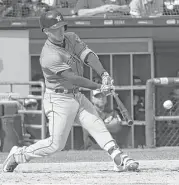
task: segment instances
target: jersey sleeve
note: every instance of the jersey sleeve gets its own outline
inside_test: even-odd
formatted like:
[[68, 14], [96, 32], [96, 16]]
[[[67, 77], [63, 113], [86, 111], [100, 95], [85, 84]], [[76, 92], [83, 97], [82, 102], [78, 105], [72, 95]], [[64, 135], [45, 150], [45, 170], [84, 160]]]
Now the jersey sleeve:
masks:
[[80, 39], [78, 35], [75, 34], [74, 37], [75, 46], [74, 44], [75, 52], [75, 53], [84, 63], [86, 56], [90, 53], [95, 53], [85, 44], [87, 43], [85, 43]]

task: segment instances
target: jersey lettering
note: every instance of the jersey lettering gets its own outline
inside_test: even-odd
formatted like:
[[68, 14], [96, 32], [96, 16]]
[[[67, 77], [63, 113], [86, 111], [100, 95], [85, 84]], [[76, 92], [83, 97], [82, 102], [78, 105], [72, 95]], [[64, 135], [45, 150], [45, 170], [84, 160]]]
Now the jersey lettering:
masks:
[[83, 66], [84, 64], [80, 57], [82, 53], [86, 50], [87, 46], [76, 34], [71, 32], [67, 32], [66, 34], [65, 32], [65, 48], [60, 47], [55, 45], [54, 44], [47, 40], [42, 50], [40, 61], [45, 79], [47, 89], [48, 88], [54, 89], [62, 86], [66, 88], [73, 88], [73, 85], [65, 79], [62, 78], [59, 74], [59, 72], [66, 70], [71, 68], [72, 70], [76, 75], [83, 76]]

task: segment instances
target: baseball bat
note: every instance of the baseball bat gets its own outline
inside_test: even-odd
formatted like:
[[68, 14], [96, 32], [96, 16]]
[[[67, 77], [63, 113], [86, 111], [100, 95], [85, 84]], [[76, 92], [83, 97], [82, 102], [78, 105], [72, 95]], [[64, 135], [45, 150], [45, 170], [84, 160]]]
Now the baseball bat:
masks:
[[120, 111], [125, 121], [127, 122], [128, 126], [129, 126], [133, 125], [133, 121], [128, 111], [118, 96], [118, 95], [114, 90], [111, 92], [116, 102], [118, 107], [117, 107]]

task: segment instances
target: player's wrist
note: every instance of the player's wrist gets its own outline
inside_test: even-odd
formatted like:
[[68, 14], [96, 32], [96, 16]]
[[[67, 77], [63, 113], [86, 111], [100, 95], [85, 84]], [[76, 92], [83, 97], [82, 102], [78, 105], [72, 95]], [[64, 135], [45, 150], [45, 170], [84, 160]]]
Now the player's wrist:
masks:
[[102, 72], [101, 77], [105, 76], [109, 76], [109, 73], [107, 71], [103, 71], [105, 72]]

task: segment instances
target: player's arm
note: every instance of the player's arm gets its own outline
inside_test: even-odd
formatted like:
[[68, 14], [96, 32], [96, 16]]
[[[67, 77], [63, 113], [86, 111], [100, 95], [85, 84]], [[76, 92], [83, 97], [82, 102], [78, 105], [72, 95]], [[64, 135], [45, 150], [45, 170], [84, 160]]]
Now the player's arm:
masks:
[[80, 16], [84, 17], [87, 16], [93, 16], [99, 14], [104, 14], [110, 12], [114, 12], [118, 11], [123, 12], [129, 12], [129, 7], [127, 5], [123, 5], [121, 6], [117, 5], [105, 4], [107, 5], [102, 5], [102, 6], [90, 9], [80, 9], [77, 11], [77, 15]]
[[57, 73], [57, 75], [63, 76], [62, 77], [72, 83], [73, 85], [89, 89], [93, 90], [98, 89], [102, 88], [101, 87], [101, 84], [98, 84], [86, 78], [79, 76], [75, 75], [74, 71], [73, 73], [71, 69], [67, 69], [69, 70], [65, 70]]
[[89, 2], [87, 2], [84, 0], [78, 0], [74, 10], [77, 15], [80, 16], [84, 17], [87, 16], [93, 16], [97, 14], [100, 14], [108, 12], [111, 8], [110, 7], [112, 6], [108, 5], [104, 5], [104, 2], [101, 0], [95, 0], [95, 3], [96, 7], [95, 8], [91, 8], [88, 3]]
[[[53, 73], [57, 75], [61, 78], [63, 78], [68, 81], [72, 83], [73, 85], [81, 87], [90, 89], [92, 90], [99, 89], [102, 91], [110, 91], [110, 88], [112, 87], [105, 85], [96, 83], [86, 78], [76, 75], [72, 70], [70, 66], [70, 65], [67, 64], [67, 60], [70, 60], [64, 56], [54, 55], [50, 55], [44, 59], [45, 66], [44, 64], [43, 68], [44, 66], [44, 70], [49, 70]], [[51, 62], [48, 61], [51, 60]]]
[[[88, 49], [84, 50], [84, 53], [82, 51], [82, 55], [84, 54], [84, 57], [82, 56], [82, 59], [86, 65], [90, 66], [100, 77], [101, 75], [102, 80], [102, 84], [111, 85], [113, 85], [113, 80], [108, 73], [104, 68], [101, 63], [98, 57], [92, 50], [87, 48]], [[87, 53], [86, 55], [85, 53], [86, 51]]]
[[112, 3], [111, 8], [113, 11], [114, 12], [126, 12], [126, 13], [130, 11], [130, 9], [128, 5], [119, 5], [113, 4]]
[[111, 85], [113, 81], [113, 80], [109, 75], [102, 65], [97, 55], [89, 48], [88, 47], [75, 33], [74, 35], [74, 41], [75, 39], [74, 49], [76, 54], [84, 63], [92, 68], [98, 75], [102, 77], [102, 83], [107, 85]]
[[79, 76], [74, 73], [73, 73], [71, 69], [70, 69], [63, 71], [59, 73], [56, 74], [61, 76], [72, 83], [74, 85], [80, 87], [86, 88], [92, 90], [98, 89], [99, 90], [105, 94], [107, 95], [111, 93], [111, 91], [113, 88], [111, 85], [101, 84], [96, 83], [86, 78]]
[[84, 17], [87, 16], [93, 16], [99, 14], [103, 14], [108, 12], [113, 11], [111, 5], [102, 5], [102, 6], [94, 8], [88, 9], [86, 9], [82, 8], [84, 9], [79, 9], [77, 15], [80, 16]]
[[89, 66], [94, 70], [96, 71], [99, 76], [100, 76], [105, 72], [107, 71], [103, 68], [103, 67], [97, 55], [89, 48], [88, 47], [78, 36], [79, 35], [74, 34], [73, 37], [74, 35], [74, 49], [75, 53], [85, 64]]
[[[90, 89], [93, 90], [97, 89], [101, 89], [101, 85], [89, 80], [86, 78], [76, 75], [72, 70], [69, 64], [67, 64], [67, 60], [70, 60], [63, 55], [60, 56], [58, 55], [50, 55], [44, 59], [44, 63], [47, 65], [43, 67], [46, 68], [43, 70], [49, 70], [53, 73], [57, 75], [61, 78], [68, 81], [72, 84], [76, 86], [77, 86]], [[51, 62], [48, 61], [51, 60]]]
[[[84, 63], [89, 66], [95, 71], [96, 71], [96, 73], [100, 76], [102, 76], [104, 72], [107, 72], [102, 65], [98, 57], [92, 50], [87, 48], [86, 51], [87, 49], [88, 54], [82, 58]], [[84, 53], [81, 53], [85, 55], [85, 50]]]

